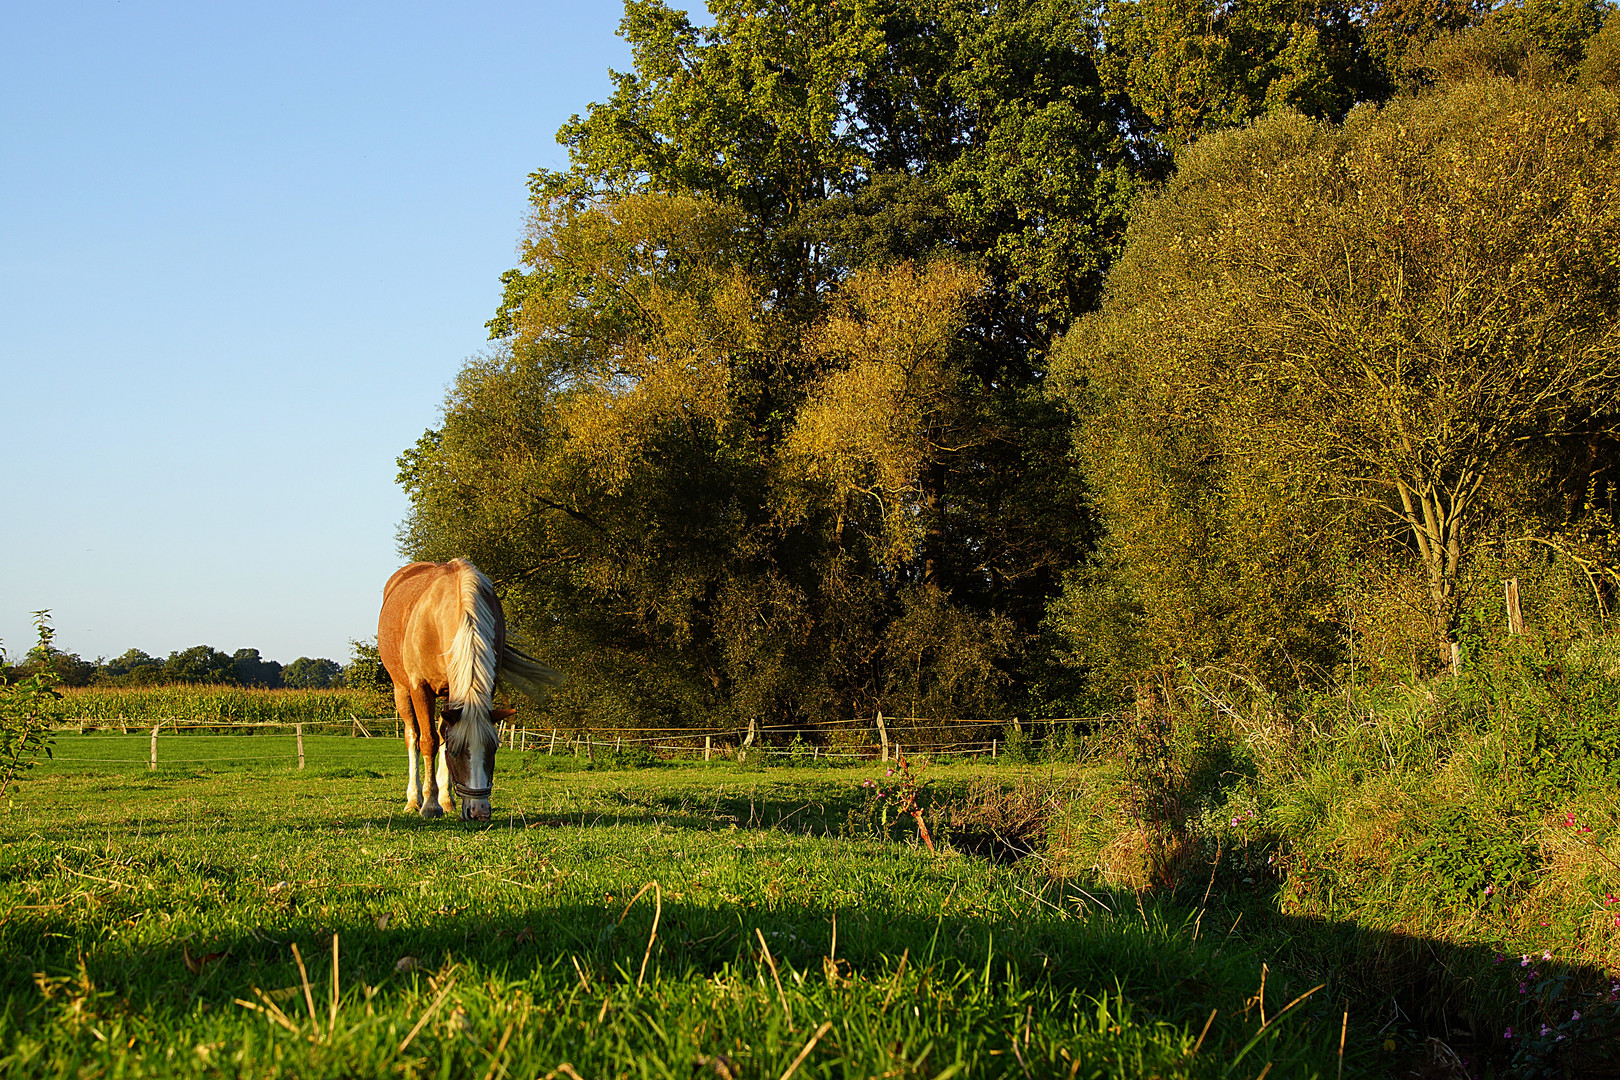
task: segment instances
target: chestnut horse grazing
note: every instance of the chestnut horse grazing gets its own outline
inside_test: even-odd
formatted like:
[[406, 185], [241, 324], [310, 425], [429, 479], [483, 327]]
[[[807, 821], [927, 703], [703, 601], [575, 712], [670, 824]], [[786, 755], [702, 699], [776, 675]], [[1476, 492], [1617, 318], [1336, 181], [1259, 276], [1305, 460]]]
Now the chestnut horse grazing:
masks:
[[[461, 818], [488, 821], [495, 753], [500, 740], [496, 724], [514, 711], [493, 708], [493, 694], [497, 678], [539, 702], [564, 678], [508, 643], [504, 615], [490, 580], [465, 559], [446, 563], [416, 562], [394, 573], [385, 585], [377, 639], [380, 658], [393, 681], [396, 709], [403, 723], [408, 753], [407, 809], [418, 809], [423, 817], [434, 818], [456, 808], [452, 790], [462, 796]], [[434, 724], [435, 700], [445, 697], [441, 727]], [[418, 754], [427, 760], [419, 775]]]

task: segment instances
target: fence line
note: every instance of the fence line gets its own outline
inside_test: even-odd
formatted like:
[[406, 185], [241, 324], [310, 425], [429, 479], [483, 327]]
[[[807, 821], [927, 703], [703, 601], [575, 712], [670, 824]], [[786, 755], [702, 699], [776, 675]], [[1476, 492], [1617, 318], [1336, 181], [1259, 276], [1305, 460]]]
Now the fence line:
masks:
[[[514, 751], [557, 753], [561, 739], [563, 753], [594, 758], [597, 752], [619, 754], [628, 746], [663, 755], [701, 755], [705, 761], [717, 754], [742, 761], [750, 757], [888, 761], [909, 746], [912, 753], [933, 756], [999, 756], [1009, 729], [1031, 736], [1043, 727], [1052, 732], [1059, 725], [1099, 725], [1121, 720], [1120, 715], [1014, 720], [1010, 722], [885, 716], [878, 714], [808, 727], [776, 724], [716, 728], [550, 729], [502, 724], [497, 730], [502, 743]], [[262, 734], [293, 729], [299, 770], [305, 767], [304, 727], [330, 735], [344, 732], [354, 738], [402, 738], [397, 717], [350, 715], [349, 720], [279, 721], [202, 720], [173, 718], [137, 720], [143, 730], [130, 733], [126, 718], [71, 718], [51, 727], [57, 733], [75, 732], [101, 740], [150, 739], [149, 770], [157, 769], [159, 735], [194, 737], [203, 735]], [[189, 763], [292, 760], [291, 755], [223, 755], [207, 758], [165, 758], [166, 763]], [[839, 737], [857, 723], [876, 733], [877, 741], [851, 743]], [[114, 763], [103, 759], [68, 756], [57, 760], [79, 763]], [[999, 728], [990, 738], [952, 735]], [[119, 734], [101, 730], [116, 724], [123, 729]], [[785, 744], [782, 737], [791, 732], [793, 739]], [[369, 725], [379, 725], [375, 735]]]

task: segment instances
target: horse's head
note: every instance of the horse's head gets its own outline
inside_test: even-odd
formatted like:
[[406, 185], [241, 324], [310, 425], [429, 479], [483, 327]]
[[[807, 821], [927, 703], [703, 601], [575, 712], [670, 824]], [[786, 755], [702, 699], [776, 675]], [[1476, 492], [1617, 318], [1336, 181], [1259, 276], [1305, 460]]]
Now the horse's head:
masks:
[[491, 814], [490, 796], [492, 789], [495, 753], [499, 745], [498, 722], [514, 714], [514, 709], [491, 709], [486, 720], [464, 715], [463, 710], [447, 708], [441, 713], [444, 760], [449, 772], [453, 790], [461, 796], [461, 816], [463, 820], [489, 821]]

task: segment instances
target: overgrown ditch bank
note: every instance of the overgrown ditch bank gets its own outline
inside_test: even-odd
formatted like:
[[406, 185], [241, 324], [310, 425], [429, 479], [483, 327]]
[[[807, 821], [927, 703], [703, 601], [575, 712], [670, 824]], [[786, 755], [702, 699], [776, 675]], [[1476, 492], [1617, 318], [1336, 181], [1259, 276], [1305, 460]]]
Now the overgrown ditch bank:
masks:
[[1395, 1066], [1419, 1063], [1435, 1075], [1609, 1075], [1620, 1026], [1620, 644], [1600, 638], [1579, 643], [1522, 641], [1480, 660], [1461, 676], [1414, 686], [1313, 695], [1292, 701], [1168, 690], [1158, 708], [1046, 757], [1087, 760], [1087, 767], [1039, 770], [1006, 786], [1000, 804], [983, 792], [954, 805], [966, 833], [994, 833], [999, 819], [1056, 877], [1189, 904], [1204, 931], [1240, 938], [1278, 969], [1333, 986], [1349, 1004], [1353, 1022], [1375, 1033]]

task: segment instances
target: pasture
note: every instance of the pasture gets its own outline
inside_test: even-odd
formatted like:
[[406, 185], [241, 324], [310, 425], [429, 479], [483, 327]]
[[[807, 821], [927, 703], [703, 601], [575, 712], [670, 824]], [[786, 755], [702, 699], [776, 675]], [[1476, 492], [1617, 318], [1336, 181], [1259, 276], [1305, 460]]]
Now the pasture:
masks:
[[[930, 856], [907, 827], [872, 825], [862, 781], [885, 782], [883, 767], [759, 768], [720, 763], [623, 769], [538, 754], [501, 753], [492, 822], [480, 826], [403, 814], [400, 742], [307, 736], [308, 767], [300, 773], [284, 753], [244, 761], [244, 747], [268, 751], [289, 737], [186, 736], [191, 762], [146, 770], [143, 741], [67, 735], [0, 809], [0, 1073], [10, 1077], [124, 1076], [693, 1077], [1172, 1077], [1357, 1075], [1366, 1040], [1353, 1027], [1348, 1058], [1340, 1061], [1341, 1007], [1331, 986], [1283, 1012], [1310, 984], [1271, 968], [1232, 931], [1145, 896], [1053, 876], [1038, 858], [1002, 865], [947, 850]], [[936, 801], [987, 777], [1013, 783], [1019, 770], [982, 763], [930, 769]]]

